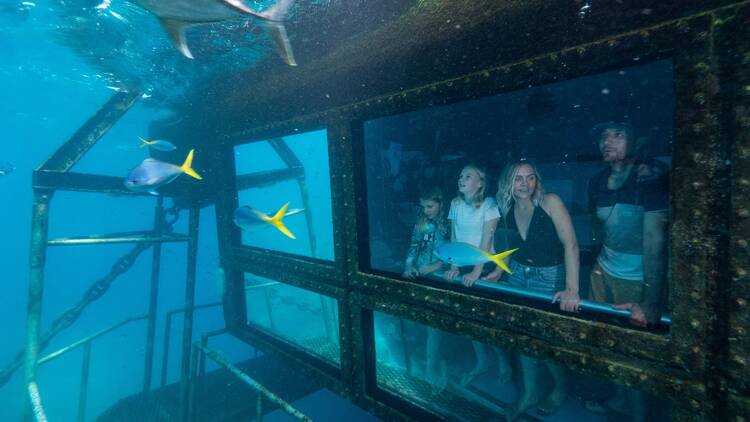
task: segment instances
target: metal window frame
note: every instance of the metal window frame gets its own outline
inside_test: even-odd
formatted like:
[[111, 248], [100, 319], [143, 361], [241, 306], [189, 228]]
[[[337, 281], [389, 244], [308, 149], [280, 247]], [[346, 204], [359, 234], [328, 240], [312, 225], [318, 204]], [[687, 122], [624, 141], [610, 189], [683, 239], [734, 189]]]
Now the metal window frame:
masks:
[[[333, 381], [334, 390], [344, 392], [356, 403], [382, 416], [406, 420], [410, 416], [373, 398], [367, 390], [373, 374], [364, 355], [374, 345], [361, 324], [368, 322], [368, 307], [388, 310], [460, 335], [497, 344], [541, 358], [554, 359], [567, 367], [630, 385], [674, 401], [673, 418], [679, 419], [715, 411], [724, 404], [706, 387], [724, 382], [722, 374], [713, 372], [711, 347], [722, 341], [712, 318], [726, 299], [724, 269], [720, 267], [726, 246], [716, 233], [726, 229], [727, 220], [712, 220], [721, 209], [726, 171], [721, 165], [729, 142], [722, 117], [727, 100], [716, 91], [716, 84], [731, 81], [724, 68], [741, 64], [727, 52], [716, 51], [715, 44], [736, 33], [723, 26], [720, 16], [739, 22], [749, 16], [745, 3], [673, 20], [458, 77], [244, 131], [224, 139], [220, 154], [231, 158], [231, 149], [238, 138], [268, 138], [327, 126], [328, 131], [334, 222], [335, 262], [327, 265], [274, 252], [237, 248], [234, 230], [221, 227], [236, 204], [236, 192], [232, 193], [233, 166], [225, 166], [217, 209], [222, 262], [229, 271], [225, 312], [229, 330], [237, 336], [284, 354], [295, 354], [282, 345], [275, 345], [251, 333], [238, 316], [245, 316], [244, 291], [240, 287], [242, 270], [262, 275], [284, 273], [284, 282], [338, 299], [341, 334], [341, 378]], [[673, 323], [667, 335], [604, 324], [484, 297], [476, 297], [459, 290], [440, 289], [370, 272], [365, 268], [367, 229], [367, 206], [364, 180], [363, 121], [460, 101], [590, 75], [638, 64], [659, 59], [673, 59], [675, 105], [671, 234], [672, 277], [669, 282]], [[731, 353], [740, 375], [735, 383], [746, 397], [748, 388], [741, 376], [749, 373], [744, 342], [737, 342]], [[747, 263], [741, 234], [734, 233], [732, 256], [735, 275]], [[733, 323], [741, 330], [750, 329], [750, 312], [740, 303], [732, 311]], [[746, 99], [735, 101], [736, 129], [746, 128]], [[733, 193], [745, 194], [746, 168], [733, 174]], [[733, 160], [748, 160], [746, 136], [733, 149]], [[737, 201], [735, 215], [745, 219], [747, 202]], [[749, 297], [746, 286], [732, 297], [736, 300]], [[588, 367], [591, 353], [607, 355]], [[748, 52], [748, 42], [740, 42], [740, 52]], [[305, 366], [310, 367], [305, 357], [293, 356]], [[742, 403], [744, 399], [736, 394], [730, 403]]]

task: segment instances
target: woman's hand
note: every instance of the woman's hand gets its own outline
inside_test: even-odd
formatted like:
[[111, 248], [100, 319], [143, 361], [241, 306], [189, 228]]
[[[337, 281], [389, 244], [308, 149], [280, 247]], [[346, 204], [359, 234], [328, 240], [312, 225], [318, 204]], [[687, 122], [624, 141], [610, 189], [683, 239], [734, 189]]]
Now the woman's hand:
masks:
[[492, 282], [497, 282], [500, 278], [502, 274], [502, 270], [498, 267], [490, 273], [485, 276], [480, 278], [480, 280]]
[[553, 305], [558, 300], [560, 300], [560, 310], [568, 312], [578, 312], [580, 303], [580, 298], [578, 292], [570, 289], [564, 289], [566, 290], [559, 291], [553, 296], [552, 301]]
[[451, 266], [451, 269], [445, 272], [443, 276], [445, 280], [449, 281], [453, 281], [459, 274], [459, 270], [457, 266]]
[[467, 287], [472, 287], [481, 274], [481, 266], [478, 266], [479, 270], [475, 269], [469, 273], [465, 274], [462, 278], [462, 284]]

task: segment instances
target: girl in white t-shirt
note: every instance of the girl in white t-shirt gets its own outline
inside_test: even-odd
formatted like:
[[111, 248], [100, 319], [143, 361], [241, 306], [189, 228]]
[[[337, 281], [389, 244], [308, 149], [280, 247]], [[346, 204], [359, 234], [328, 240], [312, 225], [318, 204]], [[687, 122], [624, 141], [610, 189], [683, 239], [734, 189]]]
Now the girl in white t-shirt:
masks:
[[[489, 252], [494, 238], [494, 233], [500, 215], [495, 200], [490, 197], [485, 197], [486, 179], [486, 174], [483, 168], [471, 164], [464, 167], [458, 179], [458, 196], [452, 200], [448, 217], [451, 227], [451, 241], [468, 243]], [[469, 384], [478, 376], [488, 371], [489, 367], [487, 360], [488, 351], [489, 347], [477, 341], [472, 342], [477, 361], [475, 368], [462, 377], [461, 384], [465, 386]], [[470, 288], [480, 276], [484, 265], [479, 263], [461, 277], [462, 284]], [[511, 375], [510, 365], [503, 353], [499, 353], [499, 368], [501, 384], [507, 382]], [[452, 265], [451, 269], [445, 272], [444, 276], [446, 280], [455, 280], [460, 274], [460, 268]]]
[[[451, 203], [448, 218], [451, 224], [451, 241], [467, 243], [480, 248], [486, 251], [490, 251], [494, 233], [499, 217], [499, 212], [495, 200], [490, 197], [485, 197], [486, 176], [484, 170], [477, 166], [471, 164], [464, 167], [458, 179], [458, 186], [459, 194]], [[461, 282], [469, 288], [480, 276], [484, 264], [478, 264], [461, 277]], [[460, 273], [459, 267], [452, 265], [450, 270], [445, 272], [444, 277], [448, 280], [454, 280]]]

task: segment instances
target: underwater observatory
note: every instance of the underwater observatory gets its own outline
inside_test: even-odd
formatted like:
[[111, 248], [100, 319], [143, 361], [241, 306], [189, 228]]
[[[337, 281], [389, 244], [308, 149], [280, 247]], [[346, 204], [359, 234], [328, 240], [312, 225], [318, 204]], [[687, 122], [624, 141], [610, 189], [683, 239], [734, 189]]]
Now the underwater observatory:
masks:
[[750, 410], [750, 1], [726, 0], [5, 0], [0, 7], [2, 105], [0, 115], [1, 274], [3, 335], [0, 351], [0, 421], [135, 421], [747, 421]]

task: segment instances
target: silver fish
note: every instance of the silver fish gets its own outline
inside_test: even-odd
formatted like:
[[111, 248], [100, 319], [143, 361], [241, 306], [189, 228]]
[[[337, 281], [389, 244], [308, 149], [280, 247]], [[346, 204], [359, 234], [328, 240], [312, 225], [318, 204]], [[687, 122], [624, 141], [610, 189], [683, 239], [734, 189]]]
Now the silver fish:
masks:
[[255, 11], [249, 7], [241, 0], [136, 0], [141, 6], [158, 17], [164, 28], [174, 45], [185, 57], [194, 58], [186, 43], [185, 32], [186, 28], [193, 25], [225, 21], [239, 18], [243, 16], [251, 16], [259, 19], [261, 24], [273, 41], [282, 59], [290, 66], [297, 66], [283, 21], [293, 4], [294, 0], [279, 0], [272, 6], [262, 12]]
[[510, 274], [510, 271], [503, 259], [518, 249], [511, 249], [495, 255], [469, 244], [460, 242], [447, 242], [437, 246], [434, 251], [434, 255], [442, 261], [448, 264], [459, 266], [465, 266], [482, 264], [488, 262], [493, 262]]
[[152, 158], [147, 158], [138, 166], [133, 169], [125, 179], [124, 184], [129, 190], [140, 192], [147, 192], [158, 196], [156, 189], [171, 182], [183, 173], [199, 180], [203, 179], [191, 168], [193, 158], [194, 150], [190, 150], [185, 162], [180, 166], [162, 162]]
[[305, 209], [297, 209], [287, 210], [289, 203], [285, 203], [272, 217], [249, 206], [243, 206], [236, 209], [234, 213], [234, 221], [237, 226], [243, 229], [250, 230], [257, 228], [273, 226], [288, 237], [295, 240], [296, 238], [283, 223], [283, 219], [288, 216], [294, 215], [303, 212]]
[[0, 176], [4, 176], [9, 174], [13, 172], [16, 168], [14, 165], [9, 162], [0, 160]]
[[156, 150], [167, 152], [173, 151], [177, 149], [175, 145], [168, 141], [162, 140], [154, 140], [150, 141], [139, 137], [142, 143], [140, 146], [142, 148], [147, 147], [147, 146]]

